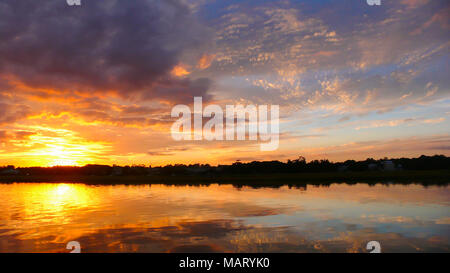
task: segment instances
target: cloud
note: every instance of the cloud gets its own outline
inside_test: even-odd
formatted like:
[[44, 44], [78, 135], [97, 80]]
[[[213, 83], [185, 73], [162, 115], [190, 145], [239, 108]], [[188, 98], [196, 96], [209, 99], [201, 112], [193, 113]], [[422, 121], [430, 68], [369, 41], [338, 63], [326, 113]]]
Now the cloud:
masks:
[[358, 130], [371, 128], [386, 127], [395, 127], [403, 124], [408, 123], [415, 121], [415, 119], [411, 118], [405, 118], [407, 119], [389, 120], [381, 120], [369, 122], [369, 124], [356, 127], [355, 129]]
[[186, 147], [166, 147], [168, 148], [149, 151], [146, 153], [151, 156], [170, 156], [175, 155], [179, 152], [187, 151], [190, 150]]
[[30, 136], [38, 134], [36, 132], [26, 131], [7, 131], [3, 130], [1, 131], [0, 132], [0, 141], [6, 143], [4, 142], [8, 142], [11, 140], [25, 141], [29, 139]]
[[[64, 1], [3, 0], [0, 4], [0, 119], [1, 137], [11, 139], [22, 147], [6, 146], [0, 159], [9, 160], [20, 147], [23, 153], [14, 155], [25, 163], [28, 150], [32, 151], [49, 142], [51, 138], [64, 139], [65, 131], [57, 136], [37, 131], [36, 126], [69, 130], [87, 142], [107, 142], [103, 162], [122, 163], [196, 163], [221, 163], [236, 159], [275, 159], [289, 157], [303, 150], [295, 145], [309, 145], [308, 156], [315, 157], [349, 158], [367, 153], [384, 156], [393, 149], [400, 155], [418, 155], [422, 153], [448, 151], [447, 142], [424, 145], [411, 141], [409, 150], [395, 145], [380, 144], [379, 139], [387, 137], [386, 132], [412, 137], [422, 133], [430, 135], [442, 133], [443, 127], [430, 125], [448, 121], [439, 113], [447, 111], [450, 81], [448, 74], [448, 3], [444, 0], [391, 1], [380, 9], [371, 8], [362, 1], [353, 5], [343, 5], [338, 2], [316, 3], [288, 1], [247, 1], [231, 4], [220, 1], [188, 0], [85, 1], [81, 7], [68, 7]], [[255, 153], [258, 142], [214, 142], [176, 143], [170, 136], [170, 110], [173, 104], [192, 104], [194, 96], [202, 96], [204, 103], [229, 104], [277, 104], [281, 106], [282, 146], [278, 153]], [[358, 142], [368, 130], [355, 131], [354, 127], [365, 128], [390, 127], [389, 130], [377, 129], [376, 139], [370, 145]], [[338, 136], [314, 134], [317, 128], [349, 130]], [[20, 132], [38, 132], [38, 136], [17, 136], [13, 133]], [[419, 125], [416, 130], [401, 130], [410, 125]], [[297, 121], [291, 127], [286, 121]]]
[[386, 127], [395, 127], [406, 124], [412, 125], [425, 124], [436, 124], [444, 122], [446, 119], [442, 117], [440, 118], [431, 119], [415, 118], [409, 118], [393, 120], [379, 120], [368, 122], [364, 122], [369, 124], [357, 126], [355, 129], [357, 130], [373, 128]]
[[[77, 92], [87, 94], [115, 93], [124, 98], [134, 98], [157, 99], [161, 95], [175, 99], [180, 93], [189, 94], [191, 87], [198, 85], [196, 81], [171, 79], [170, 72], [179, 61], [186, 50], [199, 51], [208, 44], [208, 29], [202, 26], [194, 17], [189, 8], [179, 1], [155, 1], [151, 0], [131, 1], [86, 1], [80, 8], [73, 8], [66, 5], [64, 1], [54, 0], [44, 2], [28, 0], [19, 1], [7, 0], [0, 3], [0, 75], [34, 89], [50, 89], [59, 92]], [[204, 95], [207, 90], [203, 88], [194, 90]], [[174, 94], [166, 94], [174, 91], [179, 92]]]
[[[427, 7], [419, 9], [405, 9], [405, 3], [394, 2], [388, 4], [383, 12], [372, 12], [364, 3], [352, 5], [351, 11], [346, 5], [327, 3], [314, 12], [304, 6], [285, 3], [252, 5], [245, 3], [236, 4], [237, 8], [221, 10], [219, 19], [213, 22], [211, 27], [217, 32], [215, 59], [208, 69], [209, 75], [215, 72], [220, 73], [221, 79], [213, 89], [213, 93], [219, 98], [237, 101], [244, 100], [256, 103], [267, 100], [285, 107], [283, 111], [317, 108], [335, 112], [366, 113], [372, 111], [386, 112], [402, 106], [440, 99], [449, 95], [449, 82], [444, 63], [448, 56], [448, 30], [439, 18], [443, 18], [448, 6], [445, 1], [414, 1], [410, 5]], [[421, 27], [432, 19], [441, 23], [417, 35], [411, 35], [412, 31]], [[431, 96], [427, 96], [427, 81], [432, 81], [437, 89]]]
[[0, 141], [6, 140], [7, 139], [8, 135], [6, 131], [0, 131]]
[[338, 145], [327, 145], [319, 147], [307, 147], [302, 149], [298, 149], [297, 154], [300, 153], [308, 158], [327, 158], [333, 160], [346, 160], [348, 159], [363, 160], [369, 157], [375, 158], [392, 157], [416, 157], [422, 154], [445, 154], [448, 149], [448, 144], [450, 140], [449, 135], [432, 135], [434, 136], [414, 137], [406, 137], [390, 139], [373, 140], [350, 142], [343, 143]]
[[428, 119], [427, 119], [422, 122], [429, 124], [435, 124], [443, 122], [446, 120], [445, 118], [441, 117], [442, 118]]
[[189, 75], [190, 73], [185, 66], [181, 65], [177, 65], [172, 69], [171, 73], [175, 76], [179, 77], [183, 77]]
[[15, 137], [16, 139], [21, 140], [27, 140], [30, 136], [35, 135], [36, 135], [36, 132], [26, 131], [16, 131], [15, 133], [14, 131]]
[[416, 8], [424, 5], [430, 1], [428, 0], [400, 0], [401, 4], [408, 6], [410, 8]]
[[21, 104], [16, 105], [4, 103], [3, 104], [0, 100], [0, 125], [2, 125], [15, 122], [26, 117], [31, 114], [31, 109], [29, 106]]
[[213, 53], [212, 55], [204, 54], [200, 59], [198, 62], [197, 67], [201, 69], [205, 69], [209, 67], [213, 61], [215, 57], [215, 56]]
[[156, 97], [163, 101], [170, 103], [193, 104], [193, 96], [201, 96], [205, 102], [210, 101], [212, 97], [211, 95], [207, 93], [207, 92], [212, 84], [211, 80], [207, 78], [201, 78], [192, 80], [185, 78], [176, 80], [172, 79], [168, 79], [161, 81], [154, 86], [151, 93], [145, 93], [140, 97], [145, 100], [149, 100]]

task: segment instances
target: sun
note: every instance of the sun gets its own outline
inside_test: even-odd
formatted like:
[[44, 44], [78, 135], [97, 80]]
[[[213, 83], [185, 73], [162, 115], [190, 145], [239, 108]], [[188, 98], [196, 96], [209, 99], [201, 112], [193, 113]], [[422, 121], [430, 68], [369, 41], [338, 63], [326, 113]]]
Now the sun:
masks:
[[54, 189], [54, 193], [59, 196], [67, 194], [71, 189], [71, 187], [67, 184], [60, 184]]
[[111, 143], [100, 141], [96, 141], [88, 140], [78, 135], [77, 133], [67, 129], [62, 129], [37, 126], [30, 126], [29, 131], [37, 131], [37, 133], [28, 137], [26, 141], [16, 142], [15, 146], [22, 149], [23, 151], [18, 150], [12, 153], [8, 153], [7, 157], [12, 161], [17, 158], [24, 162], [19, 165], [23, 166], [39, 166], [43, 167], [64, 166], [83, 166], [89, 164], [95, 164], [107, 154], [111, 152]]
[[79, 165], [76, 159], [78, 155], [74, 150], [70, 148], [70, 146], [65, 143], [61, 143], [61, 140], [60, 143], [53, 144], [47, 145], [47, 148], [45, 152], [51, 160], [48, 164], [50, 166], [75, 166]]

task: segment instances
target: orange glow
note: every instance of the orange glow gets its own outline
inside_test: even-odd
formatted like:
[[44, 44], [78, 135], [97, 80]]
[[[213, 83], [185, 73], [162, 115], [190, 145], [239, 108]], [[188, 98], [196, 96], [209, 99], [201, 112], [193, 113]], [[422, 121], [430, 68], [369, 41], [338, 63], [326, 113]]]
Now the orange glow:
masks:
[[109, 150], [109, 144], [101, 142], [96, 142], [88, 141], [78, 136], [72, 131], [63, 129], [45, 128], [37, 126], [32, 126], [28, 128], [38, 130], [38, 133], [29, 137], [26, 142], [15, 140], [10, 140], [11, 144], [20, 149], [14, 152], [10, 152], [2, 155], [6, 160], [10, 159], [16, 161], [20, 158], [23, 162], [18, 163], [22, 166], [82, 166], [87, 164], [94, 163], [96, 158]]
[[171, 73], [176, 76], [179, 77], [183, 77], [190, 74], [190, 73], [184, 65], [180, 64], [179, 64], [172, 69]]
[[[448, 189], [436, 187], [425, 188], [419, 185], [402, 186], [398, 185], [382, 186], [332, 184], [328, 187], [309, 186], [303, 189], [293, 189], [288, 187], [255, 189], [250, 187], [236, 188], [230, 185], [212, 185], [205, 187], [152, 185], [138, 186], [91, 186], [82, 184], [19, 183], [15, 184], [0, 184], [0, 197], [4, 202], [0, 215], [7, 227], [16, 227], [11, 237], [20, 243], [12, 245], [16, 252], [65, 252], [66, 242], [78, 239], [87, 252], [150, 251], [151, 240], [143, 244], [136, 243], [135, 238], [153, 238], [157, 236], [168, 238], [166, 246], [159, 243], [153, 251], [166, 251], [181, 243], [179, 234], [186, 236], [188, 240], [198, 238], [198, 230], [189, 228], [199, 223], [204, 228], [220, 219], [253, 219], [258, 216], [261, 224], [248, 224], [242, 230], [236, 221], [222, 227], [234, 230], [218, 242], [214, 232], [204, 234], [208, 239], [227, 247], [231, 243], [236, 247], [225, 250], [256, 251], [258, 243], [276, 244], [280, 242], [305, 240], [304, 234], [313, 235], [311, 242], [317, 250], [325, 251], [339, 243], [338, 251], [361, 252], [356, 246], [366, 245], [367, 236], [376, 240], [394, 240], [406, 244], [397, 237], [377, 239], [384, 234], [373, 233], [372, 228], [363, 228], [357, 233], [353, 230], [327, 229], [325, 237], [321, 236], [322, 229], [314, 229], [312, 233], [301, 231], [296, 236], [293, 232], [284, 233], [280, 230], [261, 228], [271, 225], [279, 226], [278, 217], [297, 219], [296, 222], [308, 229], [308, 222], [334, 221], [337, 209], [345, 217], [362, 226], [407, 224], [421, 226], [432, 221], [441, 224], [447, 224], [449, 220], [445, 214], [429, 217], [423, 207], [441, 208], [447, 204]], [[418, 212], [414, 217], [402, 215], [392, 207], [404, 212], [415, 208]], [[308, 215], [308, 219], [302, 222], [301, 215]], [[0, 245], [0, 252], [5, 250], [5, 245]]]
[[199, 61], [197, 67], [201, 69], [205, 69], [209, 67], [214, 59], [215, 58], [215, 54], [211, 55], [204, 54]]

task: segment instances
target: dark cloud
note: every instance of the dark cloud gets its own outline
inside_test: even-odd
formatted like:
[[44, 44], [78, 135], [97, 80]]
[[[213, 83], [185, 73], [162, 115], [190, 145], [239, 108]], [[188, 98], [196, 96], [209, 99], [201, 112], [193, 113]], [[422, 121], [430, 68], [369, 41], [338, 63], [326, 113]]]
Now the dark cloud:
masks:
[[34, 88], [48, 88], [68, 91], [89, 92], [98, 92], [113, 91], [126, 98], [158, 99], [160, 95], [173, 101], [193, 93], [204, 96], [210, 84], [206, 80], [172, 79], [169, 72], [179, 61], [185, 50], [198, 51], [208, 42], [208, 30], [194, 19], [188, 7], [177, 0], [163, 1], [146, 0], [136, 1], [84, 1], [81, 7], [70, 7], [63, 1], [58, 0], [46, 1], [23, 0], [19, 1], [9, 0], [0, 2], [0, 76], [11, 78]]
[[0, 141], [4, 140], [8, 138], [8, 135], [6, 131], [0, 131]]
[[[143, 99], [150, 99], [155, 96], [163, 100], [186, 104], [193, 104], [193, 96], [202, 96], [203, 101], [208, 101], [212, 98], [207, 92], [211, 85], [211, 81], [207, 78], [201, 78], [196, 80], [184, 79], [167, 79], [163, 81], [158, 82], [154, 87], [151, 93], [149, 92], [142, 96]], [[190, 92], [186, 92], [187, 89]]]
[[122, 105], [124, 106], [119, 107], [123, 114], [128, 114], [132, 115], [134, 114], [143, 115], [157, 113], [162, 110], [155, 108], [153, 108], [145, 106], [129, 105]]
[[0, 132], [0, 141], [8, 141], [11, 139], [21, 140], [25, 140], [29, 138], [31, 136], [36, 134], [36, 132], [26, 131], [18, 131], [10, 132], [3, 130], [1, 131]]
[[35, 135], [36, 135], [36, 132], [28, 131], [16, 131], [15, 134], [15, 138], [19, 140], [25, 140], [29, 138], [30, 136]]
[[14, 105], [0, 102], [0, 125], [11, 123], [13, 123], [18, 120], [22, 119], [31, 114], [31, 108], [28, 106], [20, 104], [21, 105]]
[[82, 119], [87, 122], [94, 122], [108, 124], [116, 126], [125, 127], [144, 127], [156, 125], [166, 125], [173, 122], [168, 116], [147, 117], [143, 116], [130, 116], [125, 117], [118, 115], [111, 114], [107, 112], [92, 110], [82, 110], [71, 114]]

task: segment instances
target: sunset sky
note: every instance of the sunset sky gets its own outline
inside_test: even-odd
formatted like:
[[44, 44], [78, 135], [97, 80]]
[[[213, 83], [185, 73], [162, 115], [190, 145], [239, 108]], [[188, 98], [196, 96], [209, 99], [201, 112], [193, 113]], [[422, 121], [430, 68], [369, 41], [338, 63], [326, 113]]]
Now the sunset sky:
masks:
[[[65, 0], [0, 0], [0, 165], [39, 166], [101, 164], [142, 164], [154, 166], [177, 163], [209, 163], [214, 165], [241, 161], [294, 159], [303, 154], [307, 160], [327, 158], [334, 161], [386, 157], [411, 157], [438, 154], [450, 155], [450, 2], [446, 0], [382, 0], [381, 6], [369, 6], [365, 0], [264, 1], [204, 0], [131, 1], [125, 0], [83, 1], [81, 6], [68, 6]], [[278, 151], [262, 152], [258, 141], [173, 141], [170, 128], [176, 118], [170, 117], [172, 107], [178, 104], [192, 105], [194, 96], [202, 96], [204, 104], [280, 105], [280, 145]]]

